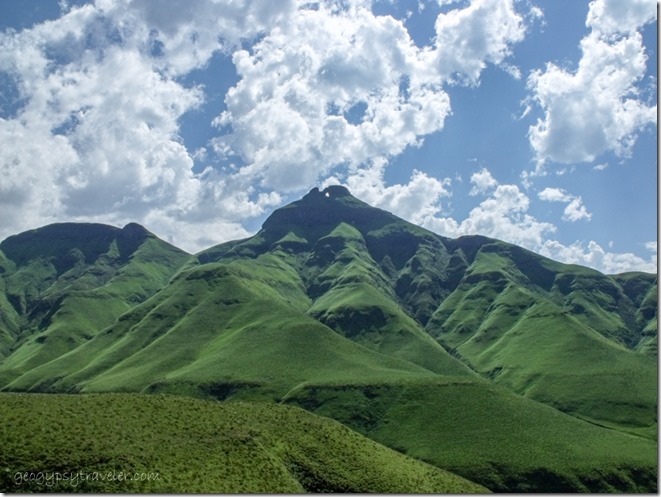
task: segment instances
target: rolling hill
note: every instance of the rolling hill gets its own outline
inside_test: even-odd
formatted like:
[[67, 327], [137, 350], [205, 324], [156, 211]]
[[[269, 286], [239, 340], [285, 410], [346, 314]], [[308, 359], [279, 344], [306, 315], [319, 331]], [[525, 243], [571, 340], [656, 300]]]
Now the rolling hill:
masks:
[[449, 470], [481, 484], [495, 492], [591, 492], [647, 492], [656, 487], [656, 441], [596, 426], [534, 401], [510, 393], [498, 386], [447, 376], [430, 381], [406, 381], [377, 385], [305, 385], [289, 394], [285, 401], [326, 417], [333, 418], [377, 441], [411, 456]]
[[0, 244], [0, 336], [4, 358], [0, 359], [0, 389], [21, 392], [125, 392], [166, 393], [221, 400], [290, 403], [337, 420], [382, 443], [498, 491], [656, 491], [657, 369], [657, 276], [638, 272], [608, 276], [584, 267], [561, 264], [515, 246], [478, 235], [448, 240], [355, 199], [343, 186], [313, 190], [298, 201], [275, 211], [253, 237], [221, 244], [190, 257], [135, 224], [121, 229], [96, 225], [54, 225], [11, 237]]
[[292, 407], [261, 403], [215, 403], [173, 396], [106, 394], [80, 396], [0, 394], [0, 415], [3, 420], [0, 430], [0, 490], [4, 492], [163, 493], [293, 493], [316, 492], [405, 493], [486, 493], [486, 489], [455, 475], [398, 453], [366, 438], [338, 423]]

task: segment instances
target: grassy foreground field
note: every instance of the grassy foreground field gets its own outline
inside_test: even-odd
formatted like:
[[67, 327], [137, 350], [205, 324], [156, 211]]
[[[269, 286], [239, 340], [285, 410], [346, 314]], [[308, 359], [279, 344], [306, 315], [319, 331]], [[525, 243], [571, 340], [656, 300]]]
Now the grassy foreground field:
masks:
[[485, 493], [486, 489], [463, 478], [395, 452], [337, 423], [294, 407], [260, 403], [227, 402], [220, 403], [173, 396], [125, 394], [61, 395], [25, 394], [0, 394], [0, 492], [191, 493], [292, 493], [315, 492], [406, 493]]

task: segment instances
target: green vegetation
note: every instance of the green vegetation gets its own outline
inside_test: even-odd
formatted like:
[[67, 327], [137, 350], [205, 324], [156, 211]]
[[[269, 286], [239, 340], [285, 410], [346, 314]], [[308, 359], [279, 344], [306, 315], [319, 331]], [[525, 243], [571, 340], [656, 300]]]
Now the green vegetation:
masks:
[[592, 425], [533, 401], [513, 395], [504, 389], [493, 386], [483, 381], [447, 377], [429, 381], [411, 381], [381, 385], [308, 385], [290, 394], [286, 400], [321, 415], [333, 418], [375, 440], [409, 455], [454, 472], [498, 492], [655, 492], [657, 476], [656, 445], [653, 441]]
[[[0, 394], [0, 492], [167, 493], [293, 493], [316, 492], [407, 493], [485, 493], [486, 489], [455, 475], [405, 456], [374, 442], [336, 422], [319, 417], [297, 408], [270, 404], [208, 402], [171, 396], [115, 394], [69, 396], [65, 395]], [[40, 473], [45, 477], [41, 482], [36, 477]]]
[[352, 381], [355, 377], [382, 381], [410, 376], [431, 377], [432, 373], [416, 365], [369, 350], [339, 335], [305, 314], [285, 305], [289, 295], [283, 290], [280, 295], [259, 281], [247, 279], [243, 264], [208, 264], [179, 274], [170, 286], [119, 319], [117, 323], [73, 351], [31, 371], [8, 385], [13, 390], [85, 391], [159, 391], [176, 383], [206, 385], [248, 382], [269, 398], [277, 398], [302, 381]]
[[[0, 265], [6, 269], [0, 272], [0, 311], [2, 316], [9, 316], [7, 328], [15, 340], [4, 348], [7, 359], [0, 364], [0, 381], [9, 382], [23, 373], [48, 362], [85, 343], [105, 327], [114, 323], [119, 316], [163, 288], [174, 274], [190, 257], [182, 251], [160, 240], [140, 226], [132, 224], [120, 229], [102, 225], [56, 224], [9, 238], [1, 243], [0, 247], [10, 259]], [[0, 338], [3, 327], [0, 319]]]
[[[646, 433], [655, 433], [656, 415], [657, 367], [655, 358], [635, 350], [653, 313], [635, 321], [636, 305], [642, 305], [640, 294], [632, 301], [617, 283], [617, 278], [609, 278], [589, 269], [562, 265], [538, 256], [532, 261], [532, 254], [498, 242], [483, 245], [477, 252], [473, 262], [455, 291], [443, 301], [427, 324], [427, 331], [484, 376], [523, 395], [600, 424]], [[649, 275], [639, 277], [647, 288], [651, 287]], [[531, 262], [538, 262], [539, 267], [531, 271]]]
[[656, 490], [657, 388], [657, 276], [635, 272], [610, 276], [583, 267], [560, 264], [513, 245], [480, 236], [445, 239], [353, 198], [344, 187], [329, 187], [273, 212], [255, 237], [224, 243], [191, 257], [134, 224], [121, 229], [98, 225], [53, 225], [9, 238], [0, 244], [0, 390], [20, 392], [125, 392], [164, 393], [211, 399], [294, 403], [343, 423], [384, 444], [459, 473], [494, 490], [647, 491]]

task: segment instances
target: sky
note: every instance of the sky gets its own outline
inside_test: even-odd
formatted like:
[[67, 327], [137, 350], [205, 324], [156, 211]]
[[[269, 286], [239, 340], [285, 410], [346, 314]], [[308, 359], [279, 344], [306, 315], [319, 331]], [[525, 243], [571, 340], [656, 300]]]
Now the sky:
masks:
[[229, 240], [251, 236], [273, 210], [301, 197], [312, 188], [342, 183], [363, 200], [446, 237], [479, 234], [517, 244], [558, 261], [589, 266], [609, 274], [637, 270], [657, 272], [657, 5], [651, 0], [337, 0], [319, 2], [300, 0], [25, 0], [18, 2], [3, 0], [0, 9], [0, 238], [55, 222], [98, 222], [119, 226], [136, 221], [160, 237], [192, 253]]

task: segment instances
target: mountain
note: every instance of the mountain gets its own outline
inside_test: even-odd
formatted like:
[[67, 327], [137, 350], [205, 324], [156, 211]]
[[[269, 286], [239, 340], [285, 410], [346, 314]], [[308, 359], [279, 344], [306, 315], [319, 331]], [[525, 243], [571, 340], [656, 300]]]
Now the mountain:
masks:
[[0, 382], [7, 382], [20, 375], [52, 360], [86, 342], [107, 326], [115, 322], [120, 315], [153, 295], [164, 286], [179, 268], [189, 259], [189, 255], [173, 246], [162, 241], [139, 225], [132, 223], [121, 229], [98, 224], [63, 223], [48, 226], [7, 238], [0, 245], [0, 358], [6, 356], [0, 363]]
[[[205, 398], [287, 403], [339, 421], [381, 443], [499, 491], [656, 491], [657, 276], [635, 272], [610, 276], [584, 267], [561, 264], [513, 245], [480, 236], [446, 239], [357, 200], [344, 187], [313, 190], [300, 200], [275, 211], [253, 237], [221, 244], [190, 257], [134, 224], [120, 229], [95, 225], [55, 225], [12, 237], [0, 243], [0, 311], [4, 360], [0, 358], [0, 388], [6, 391], [171, 393]], [[125, 239], [131, 233], [141, 233], [131, 245]]]

